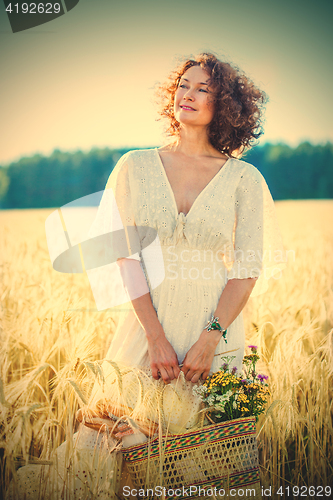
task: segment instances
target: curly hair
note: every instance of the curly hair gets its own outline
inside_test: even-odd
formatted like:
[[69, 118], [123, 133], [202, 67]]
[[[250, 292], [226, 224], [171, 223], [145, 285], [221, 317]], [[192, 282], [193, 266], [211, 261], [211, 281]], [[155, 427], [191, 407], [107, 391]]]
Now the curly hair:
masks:
[[159, 115], [167, 120], [166, 132], [170, 136], [179, 137], [181, 125], [174, 116], [174, 104], [175, 94], [181, 78], [188, 69], [194, 66], [199, 66], [209, 74], [209, 85], [212, 90], [212, 99], [214, 103], [214, 116], [208, 127], [208, 137], [213, 147], [230, 157], [234, 151], [242, 152], [253, 146], [263, 132], [262, 125], [263, 107], [267, 100], [266, 94], [254, 85], [255, 84], [237, 68], [226, 62], [221, 62], [213, 53], [201, 53], [193, 59], [188, 59], [171, 73], [167, 82], [157, 88], [156, 93], [159, 103]]

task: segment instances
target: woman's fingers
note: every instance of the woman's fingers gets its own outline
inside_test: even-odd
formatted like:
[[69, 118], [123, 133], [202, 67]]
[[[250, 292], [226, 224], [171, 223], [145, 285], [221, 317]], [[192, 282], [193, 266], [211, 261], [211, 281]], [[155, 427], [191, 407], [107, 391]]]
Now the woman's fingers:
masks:
[[[162, 364], [158, 363], [153, 363], [155, 364], [151, 365], [152, 375], [155, 380], [158, 380], [162, 378], [165, 383], [168, 383], [175, 378], [179, 375], [175, 375], [177, 372], [177, 367], [172, 368], [172, 366], [165, 363]], [[179, 368], [178, 367], [178, 372], [180, 372]]]
[[199, 367], [197, 363], [191, 363], [190, 358], [190, 356], [188, 359], [186, 354], [181, 370], [183, 371], [185, 378], [187, 381], [191, 381], [192, 383], [196, 383], [198, 382], [200, 378], [204, 380], [206, 379], [209, 374], [210, 368], [210, 366], [206, 365], [205, 367], [205, 363], [199, 363]]
[[163, 379], [164, 383], [168, 384], [172, 379], [171, 378], [168, 372], [165, 368], [161, 367], [160, 370], [161, 378]]
[[164, 365], [159, 368], [160, 377], [162, 378], [165, 383], [168, 383], [175, 379], [177, 379], [180, 373], [180, 369], [178, 364], [178, 360], [174, 360], [168, 365]]
[[185, 378], [186, 380], [191, 382], [193, 383], [197, 383], [201, 377], [202, 371], [203, 370], [200, 369], [196, 370], [189, 370], [185, 373], [184, 371]]
[[176, 379], [178, 378], [181, 371], [179, 365], [178, 366], [178, 361], [177, 359], [177, 363], [174, 367], [173, 365], [173, 378]]
[[187, 353], [184, 359], [181, 370], [183, 371], [184, 375], [186, 380], [190, 381], [189, 375], [193, 376], [193, 373], [190, 374], [190, 365], [187, 361]]
[[156, 368], [158, 367], [155, 367], [151, 366], [152, 373], [152, 377], [156, 380], [159, 380], [161, 376], [160, 373], [160, 371]]
[[169, 383], [173, 379], [177, 378], [180, 372], [177, 356], [173, 348], [169, 342], [165, 338], [157, 342], [152, 343], [148, 343], [148, 348], [151, 364], [152, 374], [153, 378], [157, 380], [162, 378], [165, 383]]
[[184, 373], [185, 379], [188, 381], [192, 381], [192, 378], [196, 375], [196, 371], [193, 366], [192, 366], [186, 361], [186, 357], [183, 364], [182, 370]]
[[195, 372], [190, 381], [193, 383], [197, 383], [201, 377], [201, 373], [197, 372]]
[[213, 360], [218, 338], [213, 337], [212, 335], [207, 337], [205, 330], [202, 335], [196, 343], [190, 348], [185, 357], [183, 363], [182, 370], [184, 373], [186, 380], [196, 384], [201, 377], [204, 381], [209, 374]]

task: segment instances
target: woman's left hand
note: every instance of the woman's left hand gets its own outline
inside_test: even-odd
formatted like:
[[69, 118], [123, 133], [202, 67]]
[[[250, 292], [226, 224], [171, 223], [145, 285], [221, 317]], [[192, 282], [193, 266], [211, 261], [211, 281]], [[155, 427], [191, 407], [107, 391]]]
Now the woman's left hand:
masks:
[[200, 378], [204, 380], [208, 377], [213, 361], [216, 348], [217, 345], [221, 339], [221, 333], [217, 330], [212, 330], [208, 332], [204, 330], [197, 341], [190, 349], [187, 353], [184, 359], [182, 368], [181, 369], [183, 372], [187, 381], [191, 381], [193, 383], [197, 383]]

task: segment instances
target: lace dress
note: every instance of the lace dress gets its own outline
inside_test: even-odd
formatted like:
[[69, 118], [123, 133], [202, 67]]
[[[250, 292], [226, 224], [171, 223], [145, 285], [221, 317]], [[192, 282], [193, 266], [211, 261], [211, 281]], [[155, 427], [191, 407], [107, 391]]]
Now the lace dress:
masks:
[[[284, 267], [285, 257], [275, 213], [274, 203], [262, 174], [252, 165], [236, 159], [229, 159], [200, 193], [187, 214], [178, 213], [173, 192], [157, 149], [130, 151], [119, 160], [108, 181], [93, 225], [90, 229], [90, 237], [114, 233], [125, 228], [127, 245], [121, 236], [112, 242], [117, 249], [117, 258], [124, 257], [140, 261], [149, 287], [152, 302], [167, 338], [175, 350], [180, 364], [187, 352], [196, 341], [215, 310], [224, 287], [229, 279], [258, 278], [251, 295], [262, 293], [267, 287], [267, 281]], [[147, 342], [144, 332], [136, 318], [130, 302], [127, 302], [120, 319], [106, 358], [123, 366], [136, 366], [149, 373]], [[117, 263], [113, 262], [87, 271], [98, 309], [102, 309], [126, 302], [126, 291], [121, 289], [121, 279]], [[177, 391], [176, 405], [172, 392], [164, 400], [164, 410], [171, 428], [192, 427], [198, 407], [198, 401], [192, 392], [193, 384], [183, 380]], [[221, 365], [221, 355], [227, 351], [234, 356], [233, 365], [241, 369], [245, 339], [242, 312], [228, 328], [226, 344], [222, 338], [217, 346], [211, 372], [217, 371]], [[108, 363], [104, 363], [106, 382], [104, 388], [96, 385], [92, 397], [93, 403], [110, 395], [110, 381], [114, 379], [114, 368]], [[84, 428], [77, 439], [77, 448], [91, 454], [97, 441], [97, 432]], [[18, 471], [27, 492], [35, 480], [26, 477], [38, 475], [38, 466], [27, 466]], [[110, 487], [104, 498], [112, 498]], [[132, 407], [136, 404], [136, 395], [132, 396]], [[80, 469], [78, 461], [75, 469]]]
[[[167, 338], [174, 348], [181, 363], [190, 347], [196, 342], [215, 309], [227, 281], [234, 278], [259, 278], [252, 292], [252, 296], [267, 290], [267, 280], [284, 266], [285, 259], [273, 201], [264, 178], [254, 166], [236, 159], [229, 159], [198, 196], [187, 214], [178, 213], [175, 198], [157, 149], [131, 151], [121, 158], [110, 177], [105, 190], [112, 189], [123, 225], [138, 227], [138, 244], [129, 258], [139, 259], [149, 284], [152, 301]], [[107, 355], [109, 359], [117, 360], [129, 365], [147, 365], [147, 340], [130, 307], [127, 312], [118, 327]], [[216, 354], [231, 350], [236, 357], [235, 366], [241, 367], [244, 345], [244, 329], [241, 313], [228, 328], [228, 344], [222, 338], [216, 349]], [[103, 282], [104, 268], [87, 271], [96, 301], [102, 310], [108, 298]], [[96, 235], [112, 230], [112, 220], [108, 217], [102, 200], [92, 233]], [[220, 358], [216, 356], [210, 371], [216, 371], [220, 365]], [[154, 245], [147, 246], [145, 240], [152, 240], [151, 234], [154, 230], [157, 234]], [[160, 280], [161, 268], [165, 278]]]

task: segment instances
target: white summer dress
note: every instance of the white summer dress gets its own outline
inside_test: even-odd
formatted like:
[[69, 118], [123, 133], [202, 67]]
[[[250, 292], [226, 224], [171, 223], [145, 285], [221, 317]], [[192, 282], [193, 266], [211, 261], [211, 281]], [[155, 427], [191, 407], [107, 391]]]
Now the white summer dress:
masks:
[[[262, 174], [252, 165], [238, 159], [228, 159], [217, 173], [196, 198], [188, 214], [178, 213], [173, 192], [157, 149], [129, 151], [118, 161], [109, 178], [90, 235], [97, 236], [115, 229], [114, 217], [110, 216], [110, 205], [105, 194], [112, 189], [123, 227], [135, 227], [138, 243], [134, 251], [130, 249], [125, 257], [139, 260], [146, 277], [152, 301], [167, 338], [175, 350], [180, 364], [190, 348], [197, 340], [215, 310], [224, 287], [229, 279], [258, 278], [251, 295], [262, 293], [267, 287], [267, 280], [285, 266], [285, 255], [276, 218], [274, 203]], [[106, 358], [122, 365], [149, 369], [149, 361], [145, 334], [136, 317], [129, 302], [121, 316]], [[228, 328], [226, 344], [222, 338], [217, 346], [211, 372], [217, 371], [222, 364], [220, 354], [230, 350], [235, 357], [232, 365], [241, 370], [245, 339], [242, 312]], [[175, 409], [174, 400], [165, 402], [170, 424], [192, 427], [194, 415], [198, 408], [198, 400], [192, 393], [193, 384], [183, 381], [181, 410]], [[107, 295], [112, 288], [112, 279], [104, 279], [113, 264], [87, 272], [99, 310], [108, 307]], [[39, 466], [28, 466], [19, 469], [20, 491], [33, 495], [38, 483]], [[96, 431], [82, 427], [79, 436], [75, 436], [77, 449], [92, 454], [95, 445], [102, 446], [101, 436], [97, 437]], [[108, 382], [102, 389], [96, 386], [92, 396], [92, 402], [108, 396]], [[65, 451], [65, 442], [56, 453], [60, 464]], [[97, 498], [114, 498], [110, 488]], [[111, 377], [112, 368], [106, 363], [103, 367]], [[80, 494], [80, 482], [75, 485], [75, 492]], [[80, 460], [74, 466], [80, 473]], [[146, 246], [153, 238], [155, 244]]]
[[[152, 277], [146, 270], [147, 263], [140, 253], [129, 257], [140, 260], [149, 285], [152, 302], [168, 339], [174, 348], [181, 363], [190, 347], [196, 342], [215, 309], [227, 281], [234, 278], [258, 278], [251, 296], [264, 292], [267, 280], [284, 266], [285, 259], [273, 201], [263, 176], [254, 166], [236, 159], [229, 159], [196, 198], [188, 214], [178, 213], [173, 192], [157, 149], [130, 151], [121, 158], [110, 176], [106, 189], [112, 188], [124, 226], [150, 227], [158, 233], [158, 250], [162, 252], [165, 276], [162, 282], [153, 288], [150, 283]], [[144, 366], [147, 362], [147, 343], [145, 335], [134, 315], [130, 309], [118, 326], [106, 357], [130, 365]], [[241, 313], [228, 328], [227, 345], [222, 338], [216, 349], [216, 353], [233, 350], [236, 357], [234, 364], [241, 369], [244, 347], [244, 328]], [[101, 229], [101, 221], [105, 220], [102, 207], [103, 199], [94, 226]], [[217, 371], [221, 364], [220, 358], [215, 357], [211, 372]], [[148, 230], [138, 244], [144, 249]], [[154, 252], [148, 256], [150, 266], [154, 258]]]

